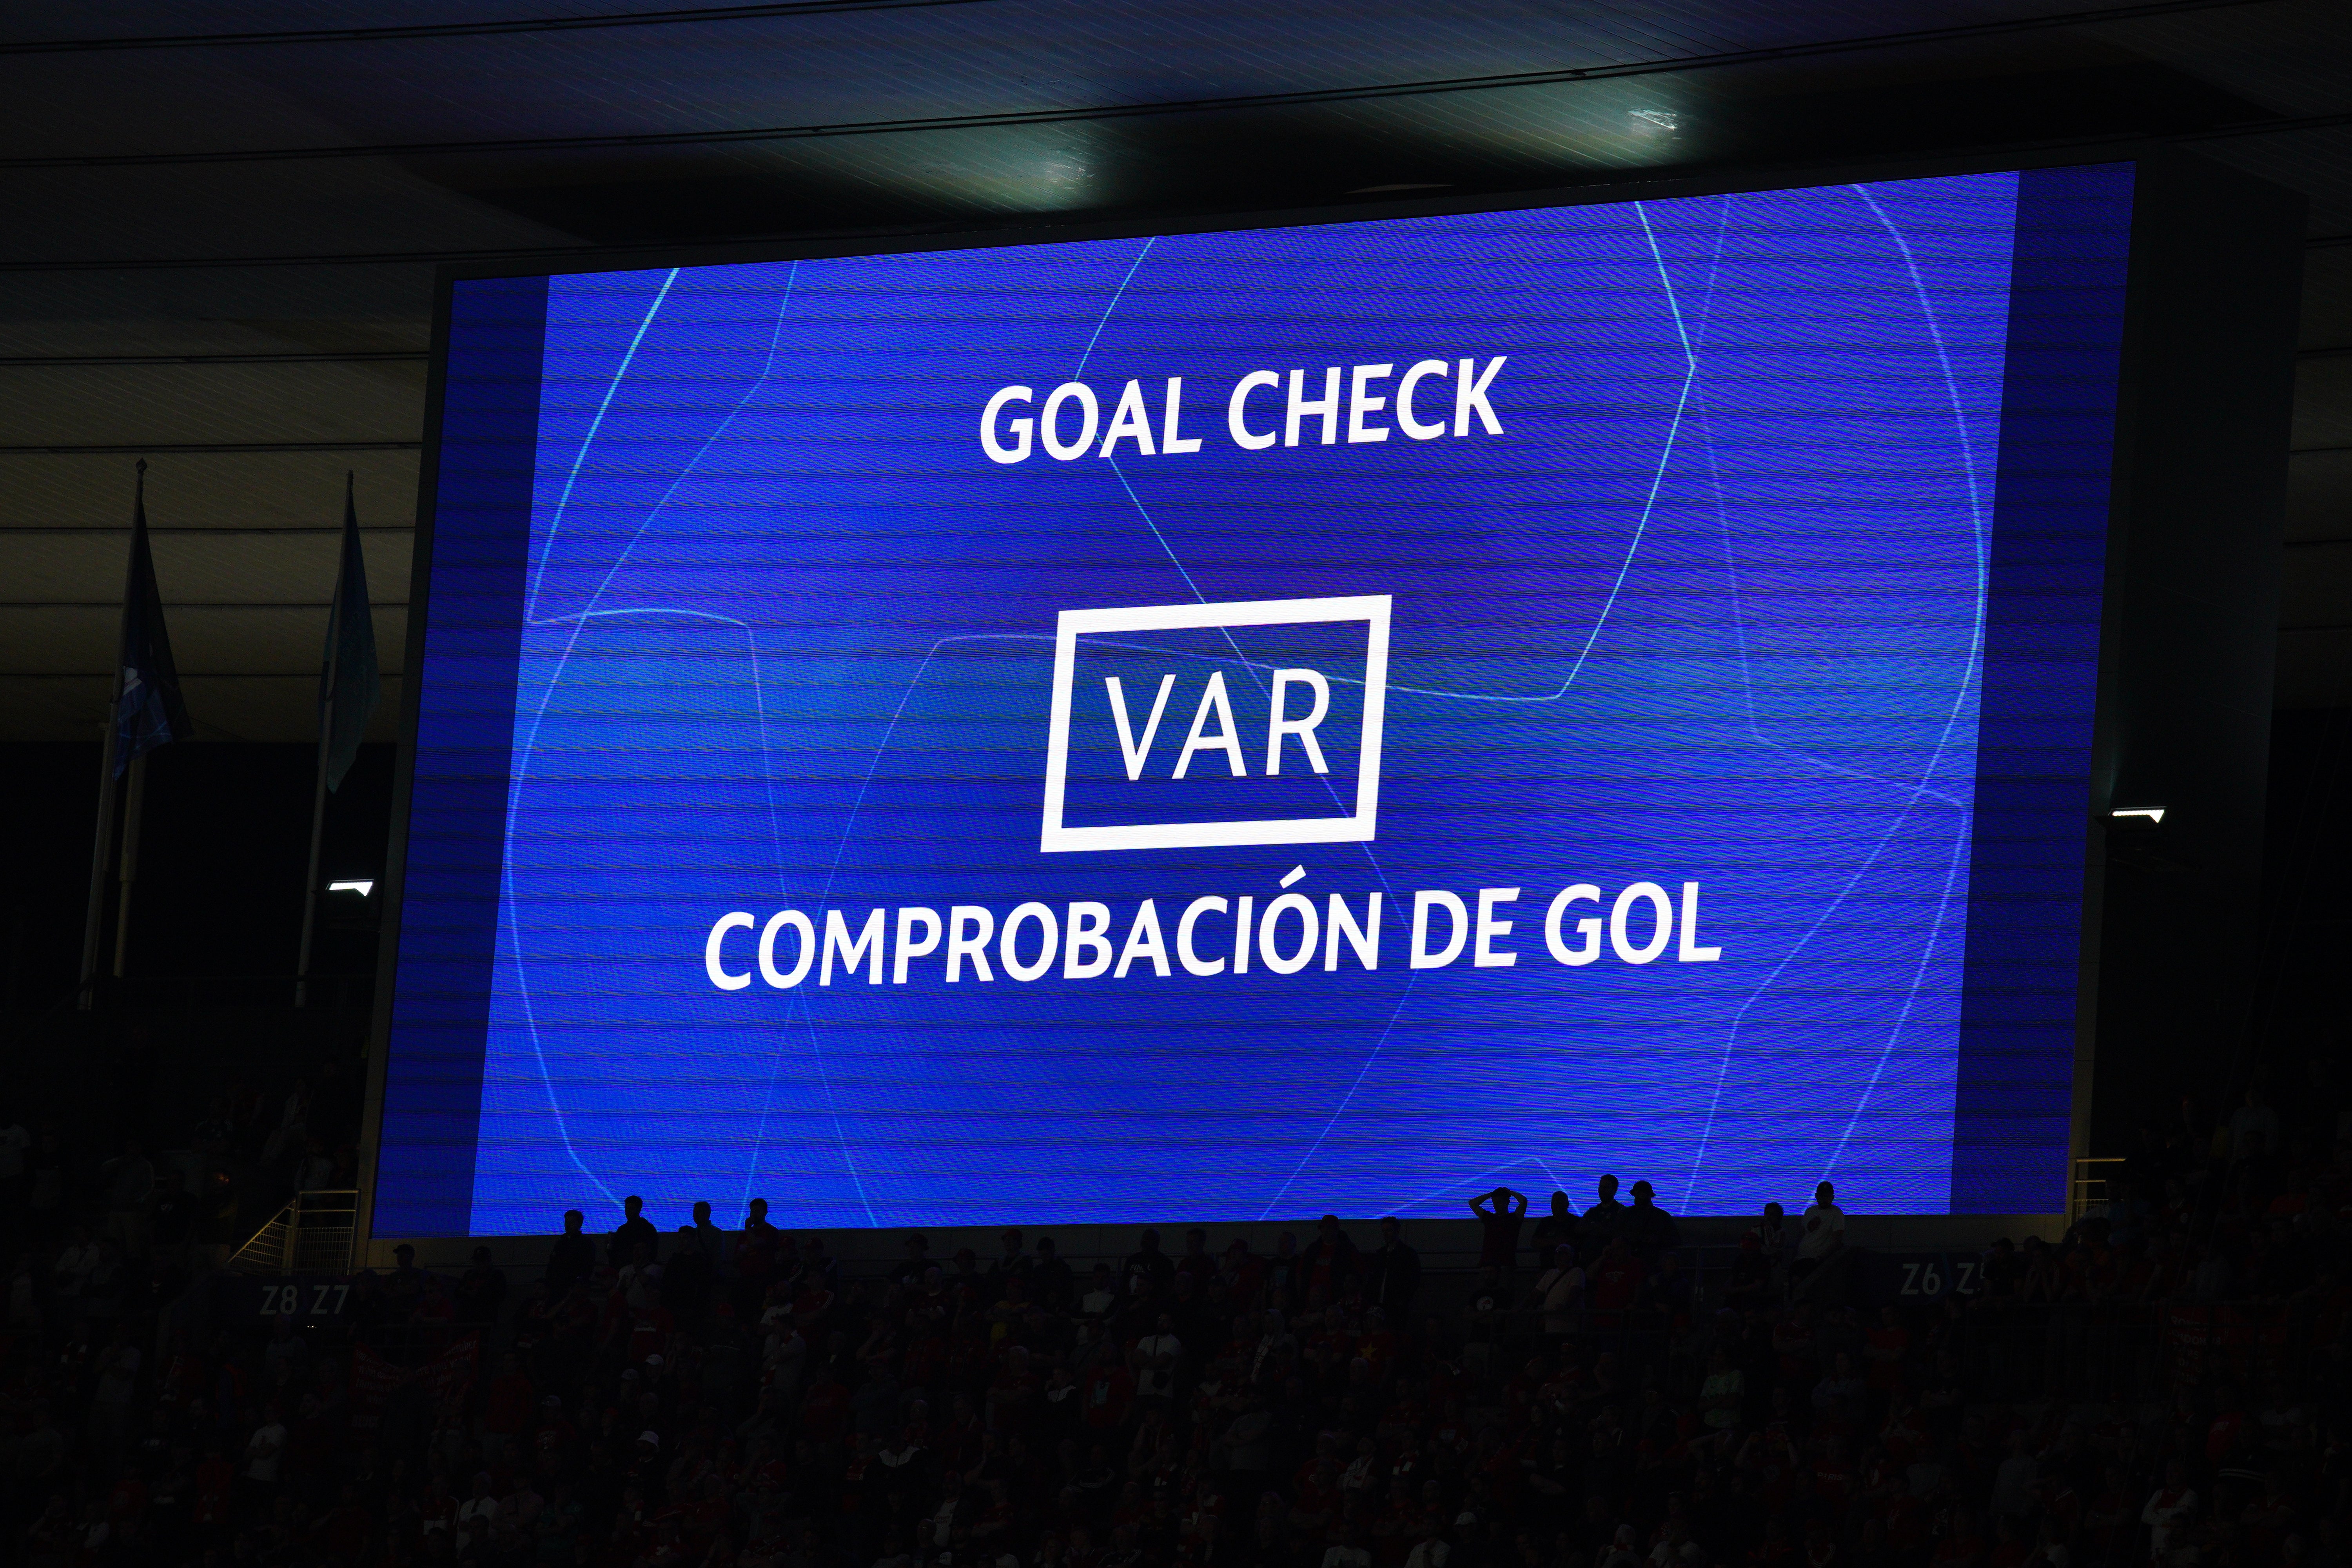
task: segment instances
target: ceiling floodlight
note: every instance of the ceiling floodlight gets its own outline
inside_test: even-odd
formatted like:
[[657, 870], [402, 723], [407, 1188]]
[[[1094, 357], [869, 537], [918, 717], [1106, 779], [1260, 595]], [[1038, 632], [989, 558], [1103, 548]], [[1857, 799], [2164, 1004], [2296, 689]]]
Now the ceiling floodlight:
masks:
[[2166, 813], [2165, 808], [2150, 807], [2118, 808], [2110, 812], [2113, 819], [2144, 819], [2151, 824], [2160, 824]]
[[1659, 110], [1637, 110], [1631, 112], [1631, 118], [1637, 122], [1637, 129], [1652, 132], [1674, 132], [1679, 129], [1678, 116], [1675, 111]]
[[353, 891], [363, 897], [371, 895], [375, 883], [371, 879], [348, 879], [333, 881], [328, 884], [327, 890], [331, 892]]

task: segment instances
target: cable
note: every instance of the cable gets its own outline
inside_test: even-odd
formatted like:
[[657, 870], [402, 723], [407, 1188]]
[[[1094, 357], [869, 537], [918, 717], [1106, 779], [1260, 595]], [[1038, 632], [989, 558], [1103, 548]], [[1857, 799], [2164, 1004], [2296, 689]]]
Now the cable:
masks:
[[320, 451], [417, 451], [423, 447], [420, 440], [391, 441], [297, 441], [236, 443], [55, 444], [0, 445], [0, 456], [26, 456], [269, 453]]
[[2136, 5], [1612, 65], [1190, 100], [810, 125], [534, 138], [1, 158], [0, 171], [170, 166], [202, 164], [532, 153], [570, 151], [636, 150], [961, 130], [1008, 128], [1173, 114], [1309, 106], [1602, 80], [1816, 58], [1832, 54], [2006, 36], [2095, 24], [2278, 3], [2274, 0], [2151, 0]]
[[[316, 666], [304, 670], [291, 671], [180, 671], [178, 677], [181, 680], [221, 679], [296, 679], [316, 682], [320, 677]], [[111, 671], [0, 671], [0, 680], [54, 679], [88, 679], [105, 680], [114, 679]], [[404, 672], [398, 669], [380, 669], [378, 674], [386, 679], [400, 677]], [[120, 609], [120, 603], [109, 607]]]
[[[284, 610], [312, 611], [334, 608], [332, 602], [226, 602], [190, 601], [166, 598], [163, 602], [167, 609], [200, 610], [221, 609], [239, 612]], [[0, 601], [0, 611], [68, 610], [72, 611], [121, 610], [121, 599], [97, 602], [62, 601]], [[371, 600], [371, 607], [375, 610], [404, 609], [409, 606], [406, 601]]]
[[194, 365], [230, 364], [425, 363], [431, 357], [426, 350], [338, 353], [280, 353], [157, 354], [0, 356], [0, 368]]
[[[170, 525], [151, 524], [148, 531], [151, 535], [218, 535], [231, 537], [276, 537], [285, 535], [341, 535], [342, 527], [329, 525], [292, 525], [282, 527]], [[5, 537], [11, 540], [26, 536], [68, 536], [127, 534], [132, 531], [127, 523], [82, 526], [36, 525], [6, 528]], [[362, 525], [358, 531], [363, 534], [413, 534], [414, 525]]]
[[177, 48], [357, 43], [519, 35], [669, 25], [698, 25], [827, 14], [982, 3], [986, 0], [785, 0], [776, 3], [616, 13], [573, 17], [537, 17], [471, 23], [426, 24], [336, 29], [297, 29], [240, 33], [164, 35], [0, 42], [0, 56], [106, 52]]

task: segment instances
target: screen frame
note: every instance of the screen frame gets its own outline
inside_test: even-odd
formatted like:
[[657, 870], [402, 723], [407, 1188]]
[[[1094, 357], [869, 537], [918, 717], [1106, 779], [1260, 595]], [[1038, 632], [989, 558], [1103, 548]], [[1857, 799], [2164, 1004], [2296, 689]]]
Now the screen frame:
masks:
[[[1762, 169], [1269, 209], [1201, 209], [1062, 223], [1036, 221], [864, 228], [790, 239], [583, 247], [576, 252], [441, 264], [437, 268], [391, 818], [383, 887], [385, 901], [370, 1026], [354, 1259], [364, 1261], [397, 1239], [427, 1240], [404, 1233], [377, 1237], [375, 1224], [394, 1005], [397, 998], [426, 631], [430, 621], [436, 518], [439, 509], [455, 289], [457, 283], [494, 279], [529, 280], [613, 271], [894, 255], [1467, 215], [1802, 189], [1849, 184], [2131, 164], [2134, 181], [2123, 311], [2126, 322], [2137, 313], [2148, 172], [2162, 152], [2146, 142], [2102, 142], [2024, 154], [1856, 159]], [[2116, 679], [2122, 605], [2117, 570], [2128, 525], [2121, 478], [2133, 355], [2127, 324], [2116, 357], [2092, 728], [2082, 810], [2078, 949], [2065, 1190], [2073, 1194], [2074, 1163], [2084, 1153], [2090, 1121], [2104, 913], [2104, 811], [2115, 772]], [[1978, 1212], [1956, 1208], [1944, 1215], [1905, 1217], [1957, 1235], [1974, 1235]], [[2056, 1234], [2065, 1211], [2029, 1211], [2010, 1216]]]

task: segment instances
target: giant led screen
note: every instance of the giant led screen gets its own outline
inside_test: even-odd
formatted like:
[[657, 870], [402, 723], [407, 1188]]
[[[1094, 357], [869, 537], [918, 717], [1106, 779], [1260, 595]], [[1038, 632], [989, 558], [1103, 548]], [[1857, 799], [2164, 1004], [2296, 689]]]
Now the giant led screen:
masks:
[[631, 1193], [670, 1226], [698, 1199], [803, 1227], [1459, 1214], [1470, 1194], [1646, 1178], [1674, 1211], [1732, 1214], [1833, 1181], [1848, 1206], [1884, 1213], [2051, 1212], [2063, 1204], [2095, 665], [2132, 170], [2104, 165], [1610, 203], [454, 282], [448, 299], [400, 923], [374, 1224], [377, 1235], [545, 1233], [573, 1205], [604, 1226]]

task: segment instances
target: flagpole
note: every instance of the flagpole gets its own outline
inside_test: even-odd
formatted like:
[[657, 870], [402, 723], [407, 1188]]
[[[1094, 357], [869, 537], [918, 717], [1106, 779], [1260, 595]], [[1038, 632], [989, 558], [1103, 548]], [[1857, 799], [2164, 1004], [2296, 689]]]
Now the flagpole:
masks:
[[[79, 1009], [88, 1011], [94, 1007], [104, 927], [105, 898], [115, 838], [116, 776], [114, 756], [120, 743], [118, 733], [124, 679], [120, 634], [110, 682], [107, 719], [100, 725], [99, 798], [80, 970], [77, 987]], [[148, 465], [143, 458], [134, 463], [136, 491], [134, 520], [143, 506], [143, 478]], [[123, 618], [130, 616], [131, 587], [126, 576]]]
[[117, 903], [117, 920], [112, 973], [117, 980], [125, 976], [134, 883], [137, 873], [148, 757], [143, 752], [128, 765], [129, 782], [123, 812], [122, 842], [118, 863], [120, 889]]
[[[299, 1009], [308, 1005], [308, 979], [313, 954], [317, 904], [320, 889], [324, 814], [329, 792], [328, 780], [334, 721], [334, 706], [341, 642], [340, 620], [343, 611], [341, 573], [339, 557], [338, 580], [330, 610], [325, 675], [314, 783], [314, 795], [294, 1005]], [[352, 503], [352, 475], [347, 471], [347, 515]]]
[[[295, 997], [297, 1008], [307, 1006], [308, 978], [312, 957], [320, 869], [324, 815], [327, 798], [328, 736], [331, 733], [333, 700], [331, 696], [323, 705], [320, 740], [314, 784], [314, 796]], [[328, 681], [331, 689], [335, 660], [331, 654]]]
[[[107, 889], [115, 840], [116, 776], [113, 763], [116, 722], [111, 719], [100, 723], [100, 784], [80, 973], [77, 987], [79, 1009], [86, 1012], [94, 1008], [96, 984], [100, 968]], [[110, 713], [120, 707], [122, 679], [119, 663], [112, 680]]]

